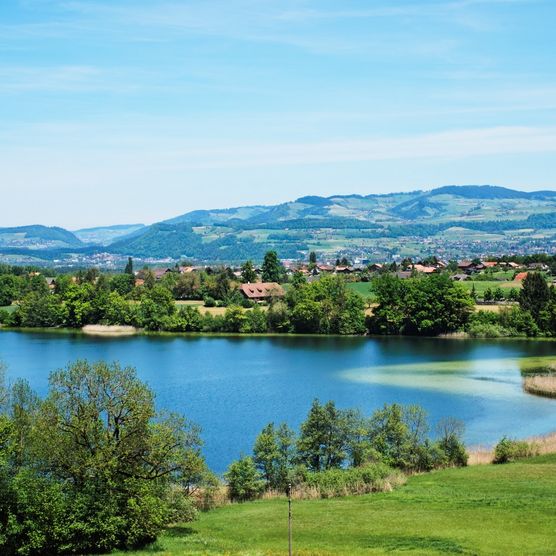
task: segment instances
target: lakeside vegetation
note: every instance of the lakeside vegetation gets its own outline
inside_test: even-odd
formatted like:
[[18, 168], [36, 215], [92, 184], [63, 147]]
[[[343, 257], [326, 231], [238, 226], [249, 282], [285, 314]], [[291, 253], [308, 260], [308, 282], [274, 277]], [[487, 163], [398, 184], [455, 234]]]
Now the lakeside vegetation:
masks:
[[429, 439], [426, 415], [420, 407], [385, 406], [368, 418], [353, 410], [339, 410], [332, 401], [322, 405], [315, 400], [297, 436], [287, 425], [268, 424], [254, 442], [253, 454], [231, 463], [225, 475], [225, 486], [209, 471], [202, 456], [200, 430], [182, 416], [154, 410], [154, 393], [138, 379], [135, 370], [114, 364], [78, 362], [50, 374], [48, 395], [41, 399], [23, 379], [7, 386], [2, 370], [0, 381], [0, 545], [4, 554], [79, 554], [142, 546], [155, 540], [162, 530], [171, 523], [192, 521], [198, 512], [222, 503], [222, 490], [231, 501], [247, 501], [265, 494], [283, 493], [292, 484], [296, 498], [332, 497], [389, 490], [405, 482], [404, 473], [465, 465], [468, 458], [460, 438], [462, 427], [452, 419], [440, 422], [437, 440]]
[[531, 394], [552, 398], [556, 398], [556, 375], [535, 375], [533, 376], [526, 376], [523, 380], [523, 386], [525, 391]]
[[[295, 554], [348, 555], [408, 552], [412, 554], [529, 554], [552, 555], [556, 537], [554, 523], [556, 503], [556, 454], [521, 460], [507, 465], [481, 465], [443, 470], [409, 477], [406, 484], [392, 492], [341, 498], [293, 501], [293, 545]], [[200, 515], [198, 521], [173, 527], [164, 532], [155, 544], [133, 554], [192, 554], [284, 554], [287, 550], [287, 503], [284, 497], [228, 505]]]
[[[243, 264], [239, 273], [228, 268], [204, 269], [183, 274], [179, 267], [156, 274], [148, 268], [135, 273], [131, 259], [122, 274], [104, 274], [93, 268], [70, 275], [62, 274], [48, 281], [41, 273], [17, 267], [0, 267], [0, 305], [7, 305], [9, 310], [0, 309], [0, 323], [7, 327], [36, 328], [81, 328], [88, 325], [131, 326], [149, 331], [258, 334], [274, 333], [363, 335], [367, 333], [389, 335], [435, 335], [465, 332], [472, 337], [551, 337], [556, 333], [556, 294], [543, 273], [529, 271], [520, 284], [522, 289], [506, 288], [514, 302], [495, 305], [496, 311], [482, 310], [475, 304], [480, 293], [474, 284], [490, 284], [492, 280], [480, 280], [481, 273], [473, 278], [471, 289], [468, 281], [460, 282], [452, 280], [449, 272], [421, 273], [414, 269], [410, 276], [400, 276], [386, 266], [376, 273], [361, 275], [358, 283], [353, 277], [335, 273], [307, 276], [298, 270], [287, 275], [275, 252], [268, 252], [259, 275], [250, 260]], [[261, 279], [266, 283], [284, 283], [285, 293], [278, 288], [262, 300], [253, 300], [242, 293], [241, 284], [254, 283]], [[485, 288], [482, 295], [486, 302], [507, 301], [500, 288], [492, 290]], [[486, 271], [485, 278], [491, 278], [500, 272], [502, 278], [510, 277], [507, 271]], [[316, 257], [312, 252], [309, 269], [317, 270]], [[404, 261], [401, 268], [409, 266], [411, 261]]]
[[[295, 506], [295, 549], [322, 553], [357, 553], [371, 547], [379, 552], [404, 548], [424, 552], [454, 550], [465, 553], [492, 552], [493, 545], [481, 540], [473, 525], [463, 535], [457, 519], [465, 519], [474, 501], [476, 510], [497, 529], [519, 509], [531, 506], [536, 487], [541, 487], [549, 508], [555, 495], [555, 457], [531, 460], [533, 465], [551, 465], [550, 479], [531, 468], [525, 472], [543, 484], [531, 487], [524, 475], [516, 482], [511, 467], [530, 465], [525, 459], [541, 452], [540, 444], [503, 438], [494, 449], [493, 463], [513, 463], [458, 471], [469, 459], [461, 440], [462, 424], [452, 419], [441, 420], [431, 437], [425, 412], [419, 406], [386, 405], [368, 417], [352, 409], [338, 409], [334, 403], [314, 401], [297, 434], [286, 425], [269, 423], [254, 440], [253, 453], [230, 464], [222, 482], [208, 470], [202, 456], [200, 430], [181, 416], [155, 411], [152, 391], [138, 380], [134, 370], [113, 364], [79, 362], [51, 374], [49, 393], [40, 399], [24, 381], [0, 385], [0, 549], [7, 555], [106, 553], [116, 548], [134, 553], [235, 553], [247, 550], [270, 552], [282, 550], [284, 527], [277, 523], [290, 484]], [[536, 504], [529, 523], [534, 550], [551, 545], [545, 524], [545, 499]], [[398, 529], [399, 522], [419, 517], [433, 519], [434, 529], [415, 524], [403, 534]], [[313, 534], [324, 518], [330, 529], [325, 536]], [[379, 518], [377, 514], [389, 506], [398, 518], [393, 521], [391, 512]], [[441, 518], [441, 512], [452, 507], [449, 517]], [[495, 546], [503, 554], [506, 543]]]

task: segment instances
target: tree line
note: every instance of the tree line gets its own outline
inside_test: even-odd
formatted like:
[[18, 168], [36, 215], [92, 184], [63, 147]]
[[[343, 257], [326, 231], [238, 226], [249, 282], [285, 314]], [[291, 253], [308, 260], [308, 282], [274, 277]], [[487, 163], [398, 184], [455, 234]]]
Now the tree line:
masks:
[[428, 471], [436, 468], [467, 465], [467, 455], [462, 440], [463, 424], [453, 419], [443, 419], [437, 425], [435, 439], [429, 437], [430, 429], [426, 413], [420, 406], [386, 405], [368, 417], [353, 409], [339, 409], [332, 400], [324, 404], [315, 399], [297, 434], [286, 424], [268, 423], [256, 438], [251, 455], [243, 457], [231, 464], [225, 476], [228, 482], [232, 499], [241, 501], [256, 498], [266, 491], [285, 492], [290, 486], [300, 489], [308, 485], [316, 489], [325, 496], [338, 492], [349, 493], [351, 487], [358, 492], [377, 489], [377, 481], [392, 477], [392, 470], [396, 469], [405, 473]]
[[[158, 280], [150, 269], [144, 269], [134, 274], [131, 259], [124, 273], [109, 275], [92, 268], [72, 275], [57, 275], [52, 288], [38, 272], [0, 273], [0, 306], [15, 302], [14, 311], [0, 310], [0, 324], [12, 327], [57, 327], [80, 328], [88, 324], [129, 325], [152, 331], [207, 333], [277, 333], [362, 335], [367, 333], [383, 335], [435, 335], [463, 331], [475, 336], [552, 336], [556, 334], [556, 296], [543, 274], [530, 272], [523, 282], [523, 288], [512, 297], [520, 303], [496, 313], [474, 310], [473, 291], [469, 292], [445, 273], [414, 276], [405, 280], [388, 271], [370, 279], [369, 290], [374, 298], [372, 304], [350, 288], [347, 280], [341, 275], [322, 275], [310, 282], [298, 271], [287, 278], [275, 252], [268, 252], [261, 269], [257, 271], [251, 261], [244, 262], [238, 277], [228, 268], [205, 269], [197, 272], [181, 273], [172, 268]], [[239, 284], [259, 281], [259, 271], [266, 282], [287, 282], [285, 296], [268, 299], [263, 305], [252, 302], [241, 294]], [[215, 314], [193, 305], [175, 303], [184, 300], [196, 300], [208, 307], [220, 306], [226, 308], [221, 314]]]

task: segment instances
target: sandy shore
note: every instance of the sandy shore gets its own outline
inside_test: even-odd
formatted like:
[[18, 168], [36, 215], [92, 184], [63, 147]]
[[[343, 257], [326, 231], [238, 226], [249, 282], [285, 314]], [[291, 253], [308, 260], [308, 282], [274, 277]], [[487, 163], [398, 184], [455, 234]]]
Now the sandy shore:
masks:
[[132, 326], [122, 326], [116, 325], [112, 326], [104, 325], [87, 325], [82, 328], [82, 331], [86, 334], [92, 335], [111, 336], [127, 336], [136, 334], [138, 330]]

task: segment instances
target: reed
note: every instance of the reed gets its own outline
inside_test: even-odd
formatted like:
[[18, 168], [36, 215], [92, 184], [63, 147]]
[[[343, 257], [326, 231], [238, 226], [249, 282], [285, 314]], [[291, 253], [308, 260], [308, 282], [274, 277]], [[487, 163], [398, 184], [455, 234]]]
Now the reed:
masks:
[[525, 391], [533, 395], [556, 398], [556, 375], [538, 375], [534, 376], [527, 376], [523, 378], [523, 387]]
[[[532, 455], [543, 455], [556, 453], [556, 432], [545, 435], [530, 437], [524, 440], [528, 445]], [[492, 463], [494, 459], [494, 448], [478, 446], [467, 451], [469, 454], [468, 465], [483, 465]]]

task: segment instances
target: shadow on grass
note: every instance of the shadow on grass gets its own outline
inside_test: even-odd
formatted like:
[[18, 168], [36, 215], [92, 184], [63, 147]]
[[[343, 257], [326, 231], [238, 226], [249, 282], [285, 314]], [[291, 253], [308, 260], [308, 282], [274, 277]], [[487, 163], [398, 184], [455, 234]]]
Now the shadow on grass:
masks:
[[426, 552], [445, 554], [470, 554], [470, 552], [458, 543], [446, 538], [434, 537], [404, 536], [402, 535], [381, 535], [377, 536], [373, 536], [367, 546], [370, 548], [382, 548], [387, 552], [398, 552], [417, 550], [428, 551]]
[[145, 546], [140, 549], [141, 553], [155, 554], [160, 553], [168, 553], [168, 549], [164, 544], [164, 539], [181, 538], [199, 534], [193, 528], [185, 526], [175, 526], [168, 527], [158, 539], [152, 543]]
[[173, 538], [176, 537], [181, 537], [198, 534], [198, 531], [197, 531], [191, 527], [187, 526], [181, 526], [177, 525], [173, 526], [167, 528], [164, 533], [164, 536]]

